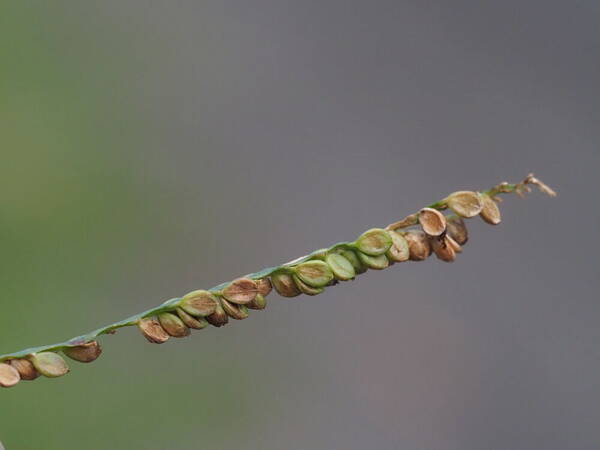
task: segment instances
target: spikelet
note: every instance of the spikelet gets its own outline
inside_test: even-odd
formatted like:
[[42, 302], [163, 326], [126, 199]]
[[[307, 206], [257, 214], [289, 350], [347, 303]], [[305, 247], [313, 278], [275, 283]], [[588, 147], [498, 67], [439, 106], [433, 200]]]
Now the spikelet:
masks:
[[486, 194], [482, 194], [481, 197], [482, 199], [483, 207], [480, 213], [480, 217], [487, 223], [493, 225], [498, 225], [501, 221], [501, 214], [499, 208], [497, 204], [492, 197]]
[[447, 262], [453, 262], [456, 257], [456, 253], [453, 246], [449, 242], [446, 235], [430, 238], [431, 246], [433, 251], [436, 255], [438, 259]]
[[469, 191], [457, 191], [448, 196], [445, 201], [450, 209], [461, 217], [470, 218], [479, 214], [483, 207], [481, 195], [477, 192]]
[[212, 325], [216, 327], [221, 327], [227, 324], [229, 320], [228, 321], [228, 316], [220, 302], [219, 302], [214, 312], [210, 315], [206, 317], [206, 320]]
[[162, 327], [170, 336], [180, 338], [185, 337], [190, 335], [190, 330], [179, 317], [175, 314], [168, 312], [164, 312], [160, 314], [159, 313], [158, 318], [159, 322]]
[[267, 302], [266, 298], [265, 296], [261, 294], [257, 294], [257, 295], [253, 301], [245, 305], [247, 308], [255, 310], [262, 310], [266, 308]]
[[300, 264], [294, 268], [294, 275], [298, 277], [303, 283], [315, 288], [323, 287], [329, 284], [333, 280], [334, 276], [332, 270], [325, 262], [318, 260], [314, 260], [312, 261], [308, 261]]
[[92, 341], [87, 343], [71, 347], [67, 347], [63, 349], [63, 353], [67, 356], [72, 359], [80, 362], [87, 363], [91, 362], [97, 359], [101, 355], [102, 351], [100, 344], [96, 341]]
[[336, 279], [342, 281], [346, 281], [354, 279], [356, 275], [355, 269], [348, 259], [338, 253], [329, 253], [325, 258], [325, 262], [327, 263]]
[[138, 321], [138, 327], [142, 334], [148, 341], [152, 343], [161, 344], [167, 341], [171, 337], [163, 328], [156, 317], [147, 317], [149, 318], [144, 318]]
[[242, 305], [250, 302], [255, 298], [258, 293], [258, 285], [254, 280], [247, 278], [242, 278], [232, 281], [227, 287], [222, 290], [222, 297], [229, 301], [229, 302]]
[[237, 320], [241, 320], [246, 319], [249, 315], [248, 308], [244, 305], [236, 304], [227, 300], [222, 297], [221, 302], [223, 309], [227, 315], [233, 319]]
[[291, 275], [287, 273], [282, 272], [271, 275], [271, 279], [272, 285], [279, 294], [284, 297], [293, 297], [297, 296], [301, 294], [301, 292], [296, 285]]
[[371, 256], [377, 256], [385, 254], [392, 244], [392, 240], [389, 234], [386, 230], [374, 228], [365, 232], [356, 240], [354, 244], [357, 250], [364, 254]]
[[463, 219], [457, 216], [452, 216], [447, 219], [447, 234], [455, 240], [461, 246], [465, 244], [468, 240], [468, 230]]
[[389, 267], [389, 261], [385, 254], [377, 255], [379, 256], [373, 256], [369, 255], [359, 252], [358, 256], [361, 262], [362, 263], [369, 268], [375, 270], [382, 270]]
[[310, 285], [303, 282], [301, 278], [294, 274], [292, 277], [298, 289], [304, 294], [312, 296], [320, 294], [324, 291], [324, 287], [315, 287]]
[[179, 317], [184, 324], [188, 327], [192, 329], [203, 329], [208, 326], [208, 322], [204, 318], [200, 317], [194, 317], [187, 313], [181, 308], [176, 308], [176, 312]]
[[446, 234], [445, 237], [446, 240], [448, 245], [456, 252], [454, 253], [462, 253], [462, 246], [455, 241], [450, 235]]
[[216, 296], [208, 290], [196, 290], [185, 295], [180, 302], [180, 306], [184, 311], [193, 316], [208, 316], [215, 312], [218, 304]]
[[340, 251], [340, 254], [350, 262], [353, 267], [356, 274], [361, 274], [367, 271], [367, 267], [361, 262], [358, 256], [356, 251], [348, 249], [344, 249]]
[[36, 370], [41, 374], [46, 377], [54, 378], [62, 376], [69, 372], [68, 366], [62, 357], [56, 353], [52, 352], [44, 352], [31, 355], [30, 359]]
[[20, 375], [16, 368], [6, 363], [0, 363], [0, 386], [5, 387], [12, 387], [16, 385], [20, 380]]
[[420, 230], [411, 230], [404, 233], [403, 236], [408, 243], [409, 249], [409, 256], [410, 260], [415, 261], [421, 261], [427, 259], [431, 252], [431, 246], [428, 239], [426, 234]]
[[428, 208], [422, 208], [419, 213], [418, 220], [423, 229], [424, 232], [430, 236], [438, 236], [442, 234], [446, 231], [446, 221], [445, 216], [436, 209]]
[[20, 359], [14, 359], [7, 362], [18, 371], [20, 376], [20, 380], [34, 380], [40, 376], [39, 372], [35, 368], [29, 359], [22, 358]]
[[272, 284], [269, 278], [263, 278], [256, 281], [258, 289], [258, 294], [259, 294], [265, 297], [271, 292], [272, 288]]
[[395, 231], [388, 231], [392, 239], [392, 245], [386, 253], [388, 259], [393, 262], [403, 262], [408, 260], [410, 256], [409, 244], [403, 235]]

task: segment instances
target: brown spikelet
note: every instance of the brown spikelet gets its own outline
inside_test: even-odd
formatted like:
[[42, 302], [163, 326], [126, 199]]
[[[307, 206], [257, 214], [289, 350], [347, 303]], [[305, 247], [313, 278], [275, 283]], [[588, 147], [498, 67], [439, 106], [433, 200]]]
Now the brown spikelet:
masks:
[[481, 211], [483, 206], [481, 197], [478, 192], [468, 191], [458, 191], [449, 195], [446, 199], [446, 203], [451, 210], [462, 217], [469, 218], [478, 215]]
[[464, 221], [461, 217], [456, 216], [452, 216], [447, 219], [447, 234], [455, 240], [461, 246], [465, 244], [468, 240], [468, 230]]
[[258, 293], [261, 295], [266, 297], [271, 291], [272, 289], [272, 284], [269, 278], [261, 278], [263, 279], [256, 280], [256, 281], [258, 288]]
[[206, 320], [212, 325], [216, 327], [221, 327], [227, 324], [229, 320], [228, 316], [220, 302], [219, 302], [215, 311], [210, 315], [206, 317]]
[[99, 357], [102, 352], [100, 345], [97, 341], [92, 341], [87, 343], [72, 347], [67, 347], [63, 349], [63, 353], [67, 356], [72, 359], [80, 362], [87, 363], [91, 362], [95, 360]]
[[245, 304], [250, 302], [255, 298], [258, 293], [258, 285], [254, 280], [247, 278], [239, 278], [230, 283], [222, 292], [222, 296], [230, 302], [238, 304]]
[[7, 362], [18, 371], [21, 379], [24, 380], [34, 380], [40, 376], [39, 372], [35, 368], [29, 360], [23, 358], [21, 359], [14, 359]]
[[0, 363], [0, 387], [11, 387], [16, 385], [21, 379], [18, 370], [12, 366], [6, 363]]
[[138, 327], [142, 334], [148, 341], [152, 343], [161, 344], [167, 341], [171, 337], [163, 328], [156, 317], [147, 317], [149, 318], [144, 318], [138, 321]]
[[456, 253], [462, 253], [462, 246], [455, 241], [450, 235], [446, 234], [445, 238], [447, 242], [447, 243], [455, 252]]
[[456, 253], [453, 247], [449, 242], [446, 236], [439, 236], [430, 238], [432, 248], [438, 259], [447, 262], [453, 262], [456, 257]]
[[420, 210], [418, 218], [419, 222], [426, 234], [433, 236], [438, 236], [445, 232], [446, 228], [446, 221], [445, 217], [442, 213], [435, 209], [431, 208], [424, 208]]
[[501, 221], [501, 214], [499, 208], [497, 204], [490, 196], [486, 194], [481, 195], [483, 207], [480, 213], [480, 217], [487, 223], [493, 225], [498, 225]]
[[411, 230], [404, 233], [403, 236], [408, 243], [409, 249], [409, 254], [410, 260], [415, 261], [421, 261], [427, 259], [431, 252], [431, 246], [426, 234], [422, 231], [418, 230]]

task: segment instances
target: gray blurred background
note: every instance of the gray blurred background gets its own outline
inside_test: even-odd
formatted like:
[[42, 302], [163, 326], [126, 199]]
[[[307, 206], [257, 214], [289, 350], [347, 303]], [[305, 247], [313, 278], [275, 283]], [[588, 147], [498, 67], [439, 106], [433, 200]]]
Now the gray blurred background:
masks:
[[600, 444], [600, 357], [597, 182], [600, 135], [600, 5], [594, 1], [453, 1], [118, 1], [3, 2], [0, 8], [0, 218], [1, 268], [0, 353], [61, 340], [127, 316], [172, 297], [285, 261], [397, 219], [455, 190], [485, 188], [505, 179], [516, 181], [532, 170], [560, 193], [555, 200], [536, 193], [525, 200], [510, 197], [503, 205], [504, 222], [494, 229], [475, 218], [465, 253], [452, 265], [432, 260], [369, 273], [315, 298], [282, 299], [273, 294], [267, 310], [223, 328], [196, 332], [191, 338], [152, 347], [132, 328], [103, 339], [104, 354], [94, 365], [75, 365], [69, 377], [25, 383], [0, 393], [0, 439], [7, 450], [44, 449], [405, 449], [412, 450], [597, 449]]

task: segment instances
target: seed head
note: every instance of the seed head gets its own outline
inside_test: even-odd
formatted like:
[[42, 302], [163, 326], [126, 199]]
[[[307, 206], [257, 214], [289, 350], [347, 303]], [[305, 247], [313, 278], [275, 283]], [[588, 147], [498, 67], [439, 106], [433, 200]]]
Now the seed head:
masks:
[[271, 291], [272, 290], [272, 286], [271, 281], [267, 278], [261, 278], [263, 279], [256, 280], [256, 281], [258, 288], [258, 294], [259, 294], [266, 297]]
[[348, 259], [341, 255], [337, 253], [330, 253], [325, 257], [325, 261], [329, 266], [334, 275], [337, 280], [346, 281], [354, 279], [356, 275], [354, 268]]
[[481, 196], [478, 192], [468, 191], [458, 191], [451, 194], [446, 198], [446, 202], [449, 208], [461, 217], [469, 218], [478, 215], [481, 211], [483, 207]]
[[34, 380], [39, 377], [40, 374], [29, 360], [22, 358], [24, 359], [14, 359], [7, 362], [18, 371], [21, 379], [24, 380]]
[[328, 265], [324, 262], [319, 260], [314, 260], [312, 261], [308, 261], [300, 264], [294, 268], [294, 274], [304, 283], [310, 286], [317, 288], [325, 286], [333, 280], [334, 276], [332, 271]]
[[272, 285], [279, 294], [284, 297], [294, 297], [300, 295], [301, 291], [297, 287], [291, 275], [283, 272], [272, 274], [271, 279]]
[[196, 290], [185, 295], [181, 301], [180, 306], [184, 311], [193, 316], [207, 316], [211, 314], [216, 310], [218, 303], [217, 299], [214, 294], [206, 290]]
[[244, 305], [240, 305], [230, 302], [222, 297], [221, 302], [223, 309], [228, 316], [236, 320], [241, 320], [246, 319], [249, 315], [248, 308]]
[[361, 252], [358, 252], [358, 256], [361, 262], [366, 266], [372, 269], [377, 270], [382, 270], [389, 267], [389, 261], [384, 253], [377, 256], [373, 256], [367, 255]]
[[247, 278], [241, 278], [235, 280], [228, 285], [222, 292], [223, 297], [230, 302], [238, 304], [246, 304], [252, 301], [256, 296], [258, 292], [258, 285], [254, 280]]
[[6, 363], [0, 363], [0, 387], [11, 387], [17, 384], [21, 380], [20, 375], [16, 368]]
[[463, 245], [468, 241], [468, 231], [464, 221], [461, 217], [456, 216], [452, 216], [447, 219], [447, 234], [455, 240], [458, 244]]
[[148, 317], [142, 319], [138, 321], [138, 327], [141, 332], [148, 341], [152, 343], [161, 344], [167, 341], [171, 337], [163, 328], [156, 317]]
[[292, 277], [298, 289], [304, 294], [312, 296], [317, 295], [323, 292], [324, 291], [324, 287], [314, 287], [307, 284], [302, 281], [298, 276], [294, 274]]
[[350, 262], [354, 269], [356, 274], [361, 274], [367, 271], [367, 268], [359, 259], [356, 251], [348, 249], [343, 249], [345, 250], [341, 250], [340, 254]]
[[38, 372], [47, 377], [59, 377], [69, 372], [69, 369], [66, 363], [62, 357], [56, 353], [52, 352], [43, 352], [41, 353], [37, 353], [30, 356], [31, 361]]
[[177, 315], [167, 312], [163, 312], [158, 315], [159, 322], [162, 327], [170, 336], [179, 338], [189, 336], [190, 334], [190, 330]]
[[202, 329], [208, 326], [208, 322], [203, 318], [199, 317], [197, 318], [190, 315], [180, 308], [176, 308], [176, 312], [179, 317], [184, 324], [188, 327], [194, 329]]
[[410, 255], [408, 242], [402, 235], [395, 231], [388, 231], [392, 239], [392, 245], [386, 253], [388, 259], [394, 262], [402, 262], [408, 260]]
[[206, 317], [206, 320], [212, 325], [216, 327], [220, 327], [226, 325], [228, 322], [228, 316], [220, 302], [219, 302], [214, 312], [210, 315]]
[[490, 196], [486, 194], [481, 194], [482, 199], [483, 207], [480, 213], [480, 217], [487, 223], [493, 225], [498, 225], [501, 221], [501, 214], [498, 206], [496, 202]]
[[91, 362], [95, 360], [99, 357], [102, 352], [100, 345], [97, 341], [93, 341], [72, 347], [65, 347], [62, 352], [67, 356], [72, 359], [80, 362], [87, 363]]
[[247, 308], [255, 310], [262, 310], [266, 308], [267, 302], [266, 298], [265, 296], [261, 294], [257, 294], [257, 295], [253, 301], [245, 305]]
[[446, 221], [445, 217], [442, 213], [435, 209], [431, 208], [422, 208], [419, 213], [418, 220], [426, 234], [433, 236], [438, 236], [442, 234], [446, 229]]
[[357, 249], [366, 255], [375, 256], [383, 255], [389, 249], [392, 244], [392, 239], [386, 230], [375, 228], [363, 233], [354, 243]]
[[439, 236], [430, 238], [432, 248], [437, 257], [441, 260], [447, 262], [453, 262], [456, 257], [456, 253], [453, 247], [448, 241], [445, 236]]
[[408, 243], [409, 249], [409, 259], [413, 261], [421, 261], [426, 259], [431, 253], [431, 246], [428, 239], [426, 234], [422, 231], [418, 230], [411, 230], [402, 234]]

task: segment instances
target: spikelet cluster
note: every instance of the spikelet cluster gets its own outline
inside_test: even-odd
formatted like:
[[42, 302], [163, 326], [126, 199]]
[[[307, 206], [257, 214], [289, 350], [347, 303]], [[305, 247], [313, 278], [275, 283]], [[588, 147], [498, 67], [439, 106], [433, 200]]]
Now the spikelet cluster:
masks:
[[[465, 220], [478, 216], [490, 225], [498, 225], [501, 220], [497, 194], [513, 192], [521, 195], [530, 190], [529, 185], [535, 185], [548, 194], [555, 195], [554, 191], [530, 174], [523, 182], [513, 185], [502, 183], [486, 192], [457, 191], [438, 202], [386, 227], [367, 230], [354, 241], [337, 244], [330, 248], [321, 250], [281, 266], [236, 279], [211, 290], [196, 290], [167, 302], [147, 314], [136, 316], [134, 320], [103, 329], [95, 335], [114, 332], [120, 326], [136, 325], [143, 336], [151, 343], [162, 344], [170, 339], [190, 336], [192, 330], [201, 330], [210, 326], [222, 327], [234, 320], [242, 320], [248, 318], [252, 310], [264, 310], [267, 305], [267, 297], [274, 289], [281, 297], [296, 297], [302, 294], [313, 296], [323, 293], [327, 287], [352, 280], [370, 270], [382, 270], [399, 263], [425, 260], [433, 254], [441, 261], [453, 262], [469, 239]], [[97, 359], [102, 352], [99, 343], [84, 336], [17, 357], [9, 355], [0, 358], [0, 387], [15, 386], [21, 380], [34, 380], [41, 376], [54, 378], [69, 373], [69, 367], [59, 351], [72, 360], [88, 363]]]
[[191, 329], [202, 329], [209, 325], [220, 328], [233, 320], [242, 320], [248, 318], [251, 310], [263, 310], [267, 304], [266, 298], [273, 288], [281, 297], [296, 297], [303, 294], [313, 296], [323, 293], [326, 288], [342, 282], [353, 280], [359, 275], [371, 270], [383, 270], [396, 263], [425, 260], [432, 254], [444, 262], [453, 262], [469, 237], [463, 218], [470, 218], [479, 215], [487, 222], [496, 224], [500, 222], [500, 214], [495, 201], [486, 195], [469, 191], [460, 191], [447, 196], [441, 207], [450, 209], [456, 214], [448, 217], [436, 208], [422, 208], [414, 217], [414, 224], [400, 229], [390, 228], [386, 229], [374, 228], [363, 233], [353, 242], [318, 251], [296, 263], [284, 264], [262, 279], [239, 278], [217, 291], [200, 290], [191, 292], [182, 297], [174, 310], [143, 318], [138, 323], [138, 328], [148, 341], [154, 343], [164, 343], [172, 337], [179, 338], [189, 336]]
[[[69, 368], [65, 360], [58, 352], [50, 351], [43, 351], [45, 352], [33, 353], [23, 358], [18, 358], [10, 359], [0, 363], [0, 386], [5, 387], [12, 387], [22, 380], [30, 381], [37, 379], [40, 375], [44, 377], [53, 378], [61, 377], [69, 372]], [[71, 359], [79, 362], [86, 363], [92, 362], [98, 358], [102, 351], [100, 345], [97, 341], [90, 341], [90, 342], [65, 346], [61, 349], [62, 353]]]

